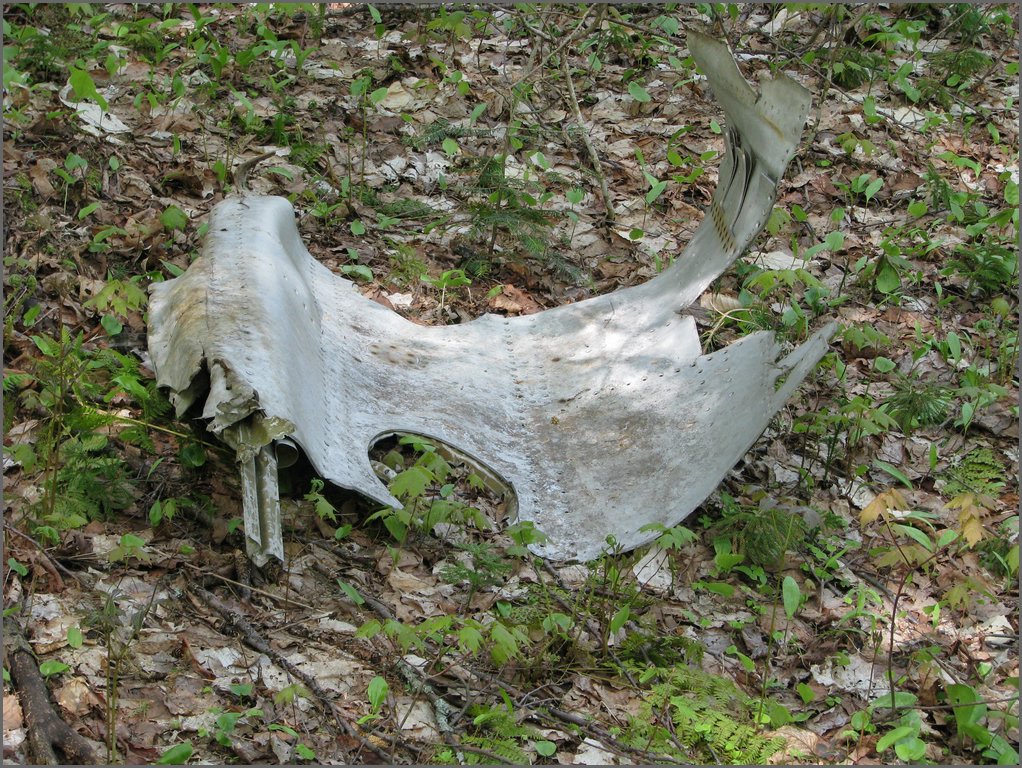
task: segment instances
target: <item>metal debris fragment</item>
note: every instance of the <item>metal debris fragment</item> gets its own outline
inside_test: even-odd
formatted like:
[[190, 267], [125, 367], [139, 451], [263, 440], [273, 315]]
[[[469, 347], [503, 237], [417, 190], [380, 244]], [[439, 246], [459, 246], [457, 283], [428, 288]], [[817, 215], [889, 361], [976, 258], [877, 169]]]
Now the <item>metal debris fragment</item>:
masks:
[[689, 245], [670, 268], [646, 284], [528, 316], [510, 318], [488, 315], [458, 326], [422, 327], [361, 296], [352, 283], [331, 273], [310, 255], [298, 235], [292, 206], [281, 197], [245, 196], [226, 199], [213, 210], [201, 257], [180, 277], [152, 288], [149, 343], [160, 385], [167, 387], [180, 415], [200, 400], [211, 430], [236, 449], [241, 466], [248, 553], [258, 564], [282, 555], [275, 444], [291, 458], [297, 443], [323, 478], [387, 505], [401, 506], [372, 471], [367, 450], [385, 435], [416, 433], [444, 442], [503, 479], [513, 493], [519, 519], [533, 521], [549, 540], [532, 548], [552, 560], [591, 559], [604, 550], [609, 535], [626, 550], [656, 537], [646, 524], [676, 525], [707, 497], [823, 355], [835, 327], [831, 323], [785, 357], [771, 333], [758, 331], [713, 354], [702, 355], [693, 318], [682, 313], [745, 249], [762, 228], [775, 199], [777, 183], [794, 153], [810, 104], [809, 92], [784, 76], [765, 82], [757, 100], [724, 45], [690, 32], [689, 46], [725, 111], [727, 148], [712, 205]]

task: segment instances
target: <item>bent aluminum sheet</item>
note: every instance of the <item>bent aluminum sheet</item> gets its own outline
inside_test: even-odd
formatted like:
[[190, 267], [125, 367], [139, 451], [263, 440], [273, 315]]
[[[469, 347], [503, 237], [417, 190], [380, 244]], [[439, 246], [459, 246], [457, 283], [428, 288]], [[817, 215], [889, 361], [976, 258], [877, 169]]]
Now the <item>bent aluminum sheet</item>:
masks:
[[785, 77], [766, 82], [758, 101], [724, 46], [701, 36], [689, 35], [690, 48], [724, 108], [728, 126], [719, 185], [709, 211], [688, 247], [668, 270], [646, 284], [529, 316], [510, 318], [487, 315], [460, 326], [422, 327], [361, 296], [355, 286], [317, 263], [301, 242], [291, 205], [281, 197], [249, 196], [227, 199], [213, 210], [202, 255], [182, 277], [154, 286], [150, 311], [150, 348], [160, 384], [169, 388], [180, 415], [205, 394], [204, 413], [212, 429], [237, 449], [242, 471], [248, 553], [260, 564], [272, 555], [283, 559], [273, 442], [293, 438], [323, 477], [387, 505], [401, 506], [372, 471], [366, 451], [382, 436], [403, 431], [439, 439], [499, 476], [513, 492], [518, 518], [533, 521], [549, 540], [532, 548], [548, 558], [589, 560], [601, 553], [610, 534], [620, 547], [633, 548], [657, 536], [640, 528], [650, 523], [677, 524], [712, 492], [826, 350], [833, 324], [784, 357], [770, 332], [754, 333], [719, 351], [702, 356], [693, 319], [680, 313], [738, 256], [761, 229], [775, 198], [777, 181], [792, 156], [808, 110], [809, 93]]

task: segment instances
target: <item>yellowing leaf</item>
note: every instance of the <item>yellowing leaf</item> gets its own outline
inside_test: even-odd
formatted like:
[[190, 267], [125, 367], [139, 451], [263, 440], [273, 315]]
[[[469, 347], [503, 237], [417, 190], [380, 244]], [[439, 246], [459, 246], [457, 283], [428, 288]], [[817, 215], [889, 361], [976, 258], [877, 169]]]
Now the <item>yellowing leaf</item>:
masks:
[[873, 558], [873, 563], [879, 568], [891, 568], [904, 565], [915, 566], [924, 562], [930, 558], [929, 550], [920, 545], [912, 543], [910, 544], [903, 544], [899, 547], [892, 547], [882, 551]]
[[984, 539], [984, 532], [982, 524], [978, 516], [971, 515], [960, 515], [960, 523], [962, 531], [962, 535], [971, 548]]
[[958, 519], [961, 535], [969, 546], [973, 547], [987, 536], [982, 525], [982, 518], [990, 511], [982, 503], [987, 500], [972, 493], [961, 493], [946, 504], [948, 510], [958, 510]]
[[899, 490], [892, 488], [877, 495], [860, 513], [860, 524], [867, 525], [877, 520], [884, 513], [894, 509], [906, 509], [909, 505]]

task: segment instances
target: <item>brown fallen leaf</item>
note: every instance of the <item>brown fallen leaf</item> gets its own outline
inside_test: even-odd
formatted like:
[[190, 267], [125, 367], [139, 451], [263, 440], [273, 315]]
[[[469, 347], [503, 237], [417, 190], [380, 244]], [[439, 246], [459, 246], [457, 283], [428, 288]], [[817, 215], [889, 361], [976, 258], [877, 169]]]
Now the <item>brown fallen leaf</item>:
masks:
[[699, 305], [704, 308], [711, 310], [719, 314], [724, 315], [731, 311], [744, 307], [737, 296], [721, 293], [706, 293], [701, 296], [699, 300]]
[[55, 190], [49, 179], [49, 175], [50, 171], [57, 167], [57, 162], [49, 158], [41, 158], [28, 171], [33, 187], [38, 195], [44, 199], [48, 199], [55, 194]]
[[785, 745], [767, 760], [767, 764], [780, 764], [792, 762], [792, 758], [796, 759], [822, 756], [816, 751], [822, 746], [820, 737], [811, 731], [789, 725], [785, 725], [778, 729], [773, 735], [785, 739]]
[[601, 277], [608, 278], [626, 278], [637, 269], [635, 263], [629, 263], [608, 261], [604, 261], [597, 265], [597, 270]]
[[19, 698], [14, 694], [5, 694], [3, 698], [3, 726], [5, 731], [13, 730], [22, 726], [23, 722], [23, 716]]
[[429, 595], [436, 593], [436, 587], [413, 574], [398, 569], [394, 569], [387, 575], [387, 581], [396, 592], [400, 595], [408, 595], [412, 594]]
[[489, 306], [494, 309], [503, 311], [509, 314], [521, 314], [525, 315], [539, 312], [542, 308], [538, 303], [522, 290], [510, 284], [504, 284], [501, 292], [491, 297], [489, 301]]
[[58, 689], [54, 695], [57, 704], [70, 715], [77, 717], [85, 716], [93, 707], [99, 708], [103, 707], [103, 701], [90, 687], [85, 679], [81, 677], [73, 677]]

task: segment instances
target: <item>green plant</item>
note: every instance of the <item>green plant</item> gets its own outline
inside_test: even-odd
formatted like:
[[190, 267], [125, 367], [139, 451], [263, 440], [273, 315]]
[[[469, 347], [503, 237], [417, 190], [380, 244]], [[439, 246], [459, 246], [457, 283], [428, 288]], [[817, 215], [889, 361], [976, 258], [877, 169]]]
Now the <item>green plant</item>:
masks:
[[751, 707], [754, 701], [744, 694], [728, 679], [709, 674], [689, 665], [649, 668], [642, 677], [647, 681], [656, 681], [643, 698], [639, 715], [630, 719], [622, 737], [625, 742], [656, 754], [667, 755], [687, 763], [706, 761], [719, 764], [764, 764], [784, 743], [783, 739], [761, 733], [754, 723]]
[[[953, 89], [955, 93], [964, 93], [974, 83], [977, 76], [988, 71], [994, 62], [990, 56], [983, 52], [974, 48], [966, 48], [961, 50], [945, 51], [934, 54], [929, 60], [931, 70], [940, 87], [932, 87], [933, 94], [945, 109], [950, 108], [950, 99], [940, 99], [943, 88]], [[924, 90], [924, 97], [929, 94]]]
[[315, 751], [305, 744], [301, 742], [299, 733], [293, 727], [280, 723], [270, 723], [267, 730], [281, 732], [286, 734], [296, 741], [294, 753], [301, 760], [315, 761], [317, 757]]
[[53, 676], [61, 674], [70, 670], [69, 665], [56, 660], [48, 660], [43, 662], [39, 666], [39, 672], [47, 681]]
[[997, 527], [995, 535], [978, 543], [976, 548], [980, 555], [980, 562], [992, 572], [1009, 580], [1015, 580], [1019, 571], [1019, 515], [1014, 515], [1003, 522]]
[[[151, 419], [166, 413], [170, 404], [156, 390], [155, 381], [142, 382], [138, 361], [109, 348], [94, 349], [86, 344], [84, 333], [73, 336], [63, 328], [59, 339], [37, 334], [31, 338], [40, 353], [30, 374], [15, 380], [5, 378], [5, 390], [18, 392], [19, 406], [46, 412], [41, 434], [34, 445], [12, 450], [28, 474], [41, 471], [43, 496], [30, 510], [35, 531], [46, 540], [55, 541], [60, 531], [83, 526], [89, 521], [129, 507], [134, 501], [134, 492], [124, 460], [113, 448], [112, 434], [122, 443], [152, 446], [148, 433]], [[115, 414], [108, 407], [112, 402], [128, 400], [142, 409], [144, 420], [137, 420]]]
[[389, 257], [391, 268], [389, 279], [400, 285], [405, 285], [421, 279], [422, 275], [427, 273], [427, 264], [417, 256], [414, 248], [409, 244], [394, 242], [389, 242], [393, 249]]
[[377, 675], [372, 678], [367, 688], [367, 698], [370, 705], [370, 713], [360, 718], [358, 722], [361, 724], [375, 720], [380, 717], [379, 713], [388, 696], [389, 688], [387, 681], [382, 677]]
[[85, 178], [85, 172], [88, 167], [88, 162], [82, 157], [71, 151], [66, 157], [62, 166], [57, 167], [52, 171], [62, 180], [64, 193], [63, 206], [66, 211], [70, 189]]
[[687, 527], [681, 525], [677, 525], [669, 528], [659, 523], [651, 523], [639, 528], [640, 532], [656, 532], [660, 534], [656, 540], [657, 545], [668, 550], [679, 550], [697, 539], [697, 535]]
[[132, 534], [124, 534], [120, 537], [118, 545], [107, 555], [110, 562], [119, 562], [134, 559], [144, 562], [148, 561], [149, 557], [144, 551], [145, 541], [142, 539]]
[[451, 269], [443, 272], [437, 277], [432, 277], [428, 275], [423, 275], [423, 280], [441, 291], [440, 306], [441, 313], [445, 306], [447, 292], [456, 288], [470, 285], [472, 281], [468, 278], [463, 269]]
[[850, 467], [853, 458], [854, 452], [866, 438], [883, 434], [899, 426], [897, 421], [890, 415], [878, 407], [878, 403], [870, 396], [867, 389], [865, 394], [855, 396], [843, 401], [840, 406], [840, 414], [847, 422], [846, 457], [847, 463]]
[[[509, 234], [532, 255], [545, 254], [551, 219], [538, 207], [552, 197], [534, 175], [528, 164], [523, 164], [522, 179], [512, 179], [507, 174], [507, 163], [513, 149], [522, 147], [525, 143], [520, 137], [521, 123], [512, 121], [505, 138], [505, 152], [481, 158], [476, 164], [478, 175], [474, 187], [486, 197], [467, 204], [471, 219], [471, 231], [476, 238], [488, 237], [487, 252], [494, 256], [498, 236], [503, 233]], [[541, 168], [548, 163], [542, 153], [534, 152], [531, 157]]]
[[445, 42], [447, 46], [446, 50], [453, 50], [458, 40], [483, 31], [491, 21], [491, 14], [481, 9], [472, 10], [450, 9], [442, 5], [435, 9], [435, 15], [426, 22], [424, 29], [420, 24], [420, 37], [425, 40], [432, 38]]
[[715, 553], [714, 563], [720, 573], [727, 573], [733, 569], [750, 576], [749, 571], [743, 571], [743, 563], [762, 568], [777, 570], [783, 568], [787, 553], [800, 550], [806, 535], [806, 527], [801, 515], [765, 494], [759, 497], [757, 505], [739, 503], [727, 493], [721, 493], [722, 515], [720, 521], [714, 525], [715, 536], [713, 542]]
[[[647, 215], [649, 210], [663, 194], [667, 187], [668, 181], [657, 179], [654, 175], [649, 172], [645, 157], [641, 150], [636, 148], [636, 159], [649, 188], [643, 199]], [[634, 82], [629, 85], [630, 91], [634, 85], [645, 97], [645, 101], [650, 101], [650, 96]], [[645, 226], [645, 216], [642, 225]]]
[[819, 584], [823, 585], [832, 580], [843, 583], [846, 579], [841, 559], [848, 552], [857, 547], [857, 543], [845, 541], [843, 536], [837, 537], [826, 535], [824, 525], [809, 534], [805, 543], [805, 550], [806, 556], [801, 565], [802, 570], [806, 572]]
[[[428, 534], [439, 524], [449, 522], [470, 523], [481, 529], [486, 528], [486, 522], [480, 511], [455, 497], [455, 484], [450, 481], [454, 468], [440, 455], [434, 443], [415, 436], [407, 435], [399, 439], [399, 445], [410, 446], [417, 455], [411, 465], [397, 473], [389, 483], [389, 490], [405, 504], [402, 509], [386, 507], [371, 515], [367, 521], [380, 520], [398, 543], [403, 545], [411, 528]], [[477, 474], [471, 472], [466, 479], [470, 487], [482, 488], [485, 484]], [[405, 461], [398, 452], [393, 451], [391, 457], [392, 463]]]
[[[894, 723], [888, 722], [882, 725], [888, 729], [876, 742], [875, 751], [881, 755], [893, 747], [899, 759], [911, 763], [919, 762], [925, 755], [926, 744], [920, 737], [922, 733], [922, 723], [918, 710], [908, 709]], [[859, 741], [865, 734], [876, 732], [880, 724], [874, 722], [878, 710], [891, 709], [897, 710], [912, 706], [917, 700], [914, 695], [906, 692], [882, 695], [866, 708], [853, 714], [850, 723], [853, 730], [846, 731], [844, 737]]]
[[585, 196], [584, 190], [576, 187], [569, 190], [564, 194], [571, 207], [567, 214], [572, 223], [572, 229], [568, 236], [568, 242], [571, 243], [573, 241], [579, 220], [578, 214], [575, 210], [575, 206], [582, 202]]
[[[103, 328], [111, 335], [117, 335], [123, 328], [121, 320], [126, 319], [129, 314], [141, 311], [147, 304], [147, 293], [140, 287], [141, 275], [125, 279], [109, 279], [101, 290], [84, 304], [103, 314], [102, 321]], [[99, 242], [96, 235], [93, 242]], [[118, 232], [124, 233], [123, 229]]]
[[980, 695], [971, 685], [955, 683], [946, 686], [944, 692], [948, 703], [953, 706], [954, 720], [957, 734], [960, 739], [972, 742], [983, 757], [993, 761], [999, 765], [1013, 765], [1017, 763], [1018, 753], [1017, 747], [1002, 735], [991, 730], [991, 723], [997, 719], [1002, 720], [1005, 729], [1018, 727], [1018, 717], [1004, 712], [990, 711]]
[[117, 720], [119, 704], [119, 684], [121, 669], [138, 639], [155, 601], [158, 590], [152, 590], [148, 603], [127, 616], [119, 604], [122, 594], [115, 589], [107, 593], [102, 607], [88, 615], [83, 623], [100, 635], [105, 653], [106, 692], [105, 703], [106, 744], [108, 762], [112, 764], [118, 762], [117, 739]]
[[857, 198], [862, 198], [865, 202], [868, 205], [883, 186], [883, 178], [874, 178], [870, 173], [863, 173], [853, 179], [848, 183], [837, 182], [834, 184], [848, 196], [849, 202], [854, 202]]
[[906, 434], [920, 427], [939, 424], [947, 418], [952, 400], [952, 393], [947, 387], [910, 378], [906, 376], [898, 375], [893, 378], [894, 392], [883, 401], [880, 407], [885, 409]]
[[329, 221], [334, 219], [334, 213], [339, 209], [343, 210], [341, 216], [346, 214], [348, 210], [346, 203], [342, 201], [332, 204], [322, 200], [317, 200], [309, 210], [309, 214], [315, 217]]
[[155, 500], [150, 508], [148, 516], [150, 525], [155, 528], [163, 521], [171, 522], [177, 513], [179, 509], [184, 509], [195, 505], [192, 500], [185, 498], [164, 498]]
[[[31, 380], [39, 388], [23, 389], [21, 397], [26, 405], [37, 403], [49, 414], [44, 435], [31, 452], [20, 458], [30, 471], [40, 457], [44, 465], [44, 487], [46, 492], [38, 510], [40, 523], [45, 525], [42, 535], [55, 539], [57, 530], [83, 526], [94, 515], [100, 513], [99, 504], [105, 503], [105, 483], [96, 481], [96, 473], [81, 472], [90, 459], [101, 460], [99, 469], [105, 480], [114, 481], [116, 486], [123, 487], [125, 478], [116, 476], [117, 459], [97, 455], [106, 448], [107, 438], [94, 432], [110, 420], [81, 406], [98, 393], [89, 384], [89, 359], [83, 348], [84, 335], [72, 336], [63, 328], [60, 341], [44, 336], [32, 337], [42, 356], [36, 363]], [[67, 493], [69, 481], [75, 484], [77, 493]], [[70, 461], [71, 471], [60, 472]], [[77, 433], [89, 433], [84, 441]]]
[[[965, 546], [974, 546], [982, 537], [978, 512], [973, 499], [961, 497], [947, 504], [948, 510], [959, 509], [958, 528], [941, 527], [941, 516], [912, 508], [898, 490], [890, 489], [880, 495], [861, 512], [860, 519], [864, 526], [877, 523], [891, 546], [876, 548], [873, 553], [877, 564], [900, 573], [889, 623], [886, 676], [891, 692], [874, 702], [873, 706], [904, 711], [900, 719], [877, 744], [878, 753], [893, 746], [900, 759], [907, 761], [918, 761], [923, 755], [925, 744], [920, 738], [920, 712], [909, 708], [917, 702], [914, 694], [897, 690], [900, 681], [895, 674], [893, 660], [895, 649], [894, 629], [899, 615], [899, 602], [907, 582], [915, 574], [929, 571], [937, 560]], [[967, 727], [970, 735], [980, 747], [991, 749], [983, 756], [1000, 760], [1004, 757], [1003, 741], [998, 741], [987, 729]], [[969, 707], [981, 704], [969, 686], [953, 687], [948, 689], [948, 700], [955, 704], [957, 699]], [[956, 721], [975, 725], [974, 716], [985, 714], [985, 709], [959, 711], [955, 708]], [[944, 601], [951, 604], [961, 599], [951, 594], [956, 590], [967, 592], [979, 585], [958, 585], [944, 595]], [[938, 621], [939, 603], [933, 607], [934, 623]]]
[[162, 752], [160, 756], [154, 763], [158, 765], [186, 765], [195, 750], [190, 740], [186, 740], [178, 744], [172, 746]]
[[[539, 734], [535, 729], [520, 723], [511, 700], [504, 694], [502, 702], [498, 704], [475, 705], [468, 710], [472, 717], [473, 733], [462, 738], [462, 743], [494, 753], [510, 763], [521, 764], [529, 764], [530, 760], [525, 748], [541, 740]], [[478, 764], [482, 762], [479, 755], [465, 754], [467, 764]]]
[[462, 557], [456, 557], [453, 562], [446, 564], [440, 572], [440, 577], [452, 584], [467, 584], [469, 588], [464, 603], [468, 607], [477, 591], [501, 584], [512, 570], [512, 565], [486, 542], [455, 542], [454, 546], [466, 555]]
[[312, 504], [317, 515], [321, 520], [334, 524], [337, 522], [337, 511], [333, 504], [323, 495], [325, 484], [323, 480], [319, 478], [313, 478], [310, 482], [310, 490], [305, 494], [304, 499]]
[[[388, 89], [384, 87], [378, 88], [370, 92], [373, 81], [372, 73], [365, 73], [352, 80], [349, 88], [351, 96], [355, 98], [357, 107], [361, 116], [362, 132], [360, 173], [358, 189], [362, 190], [365, 186], [365, 171], [367, 162], [369, 110], [374, 108], [381, 103], [388, 93]], [[350, 149], [349, 148], [348, 176], [349, 200], [353, 189], [351, 177]]]
[[959, 414], [954, 422], [954, 426], [962, 428], [963, 433], [967, 432], [977, 412], [982, 409], [1008, 396], [1009, 391], [1006, 387], [991, 381], [988, 367], [978, 368], [974, 365], [969, 365], [961, 374], [958, 388], [954, 391], [962, 400]]
[[884, 69], [887, 63], [886, 58], [878, 53], [853, 47], [848, 47], [842, 49], [830, 58], [830, 73], [832, 81], [838, 86], [847, 90], [855, 90], [865, 83], [873, 81]]
[[212, 729], [202, 728], [198, 729], [198, 735], [203, 738], [211, 736], [216, 743], [225, 748], [233, 748], [233, 737], [238, 725], [247, 723], [249, 718], [263, 717], [264, 713], [262, 709], [255, 707], [237, 711], [223, 711], [220, 707], [216, 707], [211, 710], [217, 716]]
[[998, 241], [990, 242], [990, 238], [980, 238], [974, 243], [956, 245], [946, 266], [941, 270], [941, 274], [947, 276], [958, 274], [964, 277], [966, 281], [965, 291], [967, 295], [977, 295], [983, 297], [989, 297], [1011, 292], [1013, 284], [1017, 289], [1018, 279], [1018, 264], [1017, 253], [1008, 241]]
[[984, 494], [988, 495], [995, 494], [1003, 488], [1007, 470], [1005, 466], [989, 447], [980, 446], [975, 448], [949, 467], [945, 475], [944, 494], [948, 496], [956, 496], [963, 493]]

